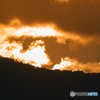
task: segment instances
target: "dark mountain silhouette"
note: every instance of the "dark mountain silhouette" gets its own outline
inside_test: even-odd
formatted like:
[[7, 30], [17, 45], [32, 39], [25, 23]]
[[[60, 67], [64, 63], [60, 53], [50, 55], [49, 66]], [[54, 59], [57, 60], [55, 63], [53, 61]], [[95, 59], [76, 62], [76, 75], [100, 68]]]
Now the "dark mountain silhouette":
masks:
[[[100, 92], [100, 73], [85, 74], [85, 73], [79, 71], [75, 72], [67, 71], [61, 71], [57, 70], [53, 71], [48, 69], [42, 68], [38, 68], [31, 66], [30, 65], [17, 62], [11, 59], [1, 57], [0, 60], [0, 100], [40, 100], [38, 99], [42, 100], [46, 99], [47, 100], [49, 99], [54, 100], [60, 99], [58, 100], [67, 100], [67, 98], [71, 98], [70, 95], [70, 91], [81, 92], [98, 92], [98, 95]], [[93, 97], [95, 98], [99, 98], [99, 94], [97, 97]], [[86, 97], [89, 98], [94, 98], [92, 97]], [[77, 98], [77, 95], [76, 97], [73, 98]], [[82, 98], [81, 96], [80, 98]], [[84, 96], [83, 98], [85, 98]]]

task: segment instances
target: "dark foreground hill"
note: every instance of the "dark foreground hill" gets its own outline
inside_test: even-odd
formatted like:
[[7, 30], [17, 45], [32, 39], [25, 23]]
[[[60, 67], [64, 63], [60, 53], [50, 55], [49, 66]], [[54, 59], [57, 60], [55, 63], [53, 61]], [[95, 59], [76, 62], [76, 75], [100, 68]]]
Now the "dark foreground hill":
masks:
[[[43, 99], [50, 100], [58, 100], [56, 99], [63, 100], [67, 100], [67, 98], [71, 98], [70, 95], [70, 91], [81, 92], [98, 92], [99, 95], [97, 96], [95, 100], [98, 98], [99, 98], [100, 92], [100, 72], [99, 74], [93, 73], [95, 74], [85, 74], [82, 72], [81, 72], [61, 71], [57, 70], [54, 71], [43, 68], [36, 68], [27, 64], [17, 63], [19, 62], [14, 62], [13, 60], [5, 58], [1, 58], [0, 63], [0, 100], [45, 100]], [[91, 99], [94, 97], [86, 97]], [[77, 96], [73, 98], [78, 98]], [[82, 98], [86, 98], [84, 97], [79, 97]]]

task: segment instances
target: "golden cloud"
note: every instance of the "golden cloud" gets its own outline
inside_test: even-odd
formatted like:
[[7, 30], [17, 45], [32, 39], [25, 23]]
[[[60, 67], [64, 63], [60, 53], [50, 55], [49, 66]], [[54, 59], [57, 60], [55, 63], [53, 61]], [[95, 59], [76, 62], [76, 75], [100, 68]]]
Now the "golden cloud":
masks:
[[69, 70], [73, 72], [74, 71], [83, 71], [85, 73], [100, 73], [100, 66], [98, 62], [90, 62], [83, 64], [82, 62], [78, 62], [76, 59], [72, 59], [69, 57], [64, 57], [66, 58], [61, 58], [61, 60], [60, 64], [55, 64], [52, 69], [53, 70], [57, 70], [58, 69], [62, 71], [63, 70]]
[[[19, 38], [23, 36], [29, 37], [28, 36], [35, 38], [42, 37], [40, 38], [47, 37], [51, 37], [56, 38], [56, 42], [59, 44], [64, 44], [66, 43], [66, 39], [67, 40], [71, 41], [69, 43], [70, 50], [76, 50], [80, 45], [82, 46], [86, 46], [94, 42], [98, 44], [100, 43], [99, 41], [99, 37], [94, 36], [88, 37], [79, 35], [79, 34], [68, 32], [63, 31], [57, 28], [55, 24], [51, 25], [53, 24], [38, 25], [38, 23], [35, 27], [34, 25], [29, 26], [23, 25], [19, 19], [15, 19], [10, 21], [9, 24], [5, 25], [6, 24], [0, 24], [0, 55], [4, 57], [6, 57], [17, 60], [17, 61], [25, 63], [28, 63], [32, 65], [42, 67], [42, 65], [51, 65], [52, 63], [49, 56], [46, 52], [45, 46], [46, 46], [44, 41], [40, 39], [36, 40], [37, 41], [32, 41], [32, 43], [28, 45], [28, 48], [25, 52], [22, 45], [24, 40], [20, 40], [19, 42], [13, 41], [14, 42], [10, 42], [9, 37], [15, 37]], [[57, 69], [64, 70], [70, 70], [75, 71], [79, 70], [84, 72], [87, 73], [91, 73], [96, 72], [96, 73], [100, 72], [98, 62], [92, 63], [93, 62], [89, 62], [85, 64], [81, 63], [76, 60], [65, 57], [64, 60], [62, 57], [61, 62], [60, 64], [53, 65], [55, 66], [51, 69], [53, 70]]]

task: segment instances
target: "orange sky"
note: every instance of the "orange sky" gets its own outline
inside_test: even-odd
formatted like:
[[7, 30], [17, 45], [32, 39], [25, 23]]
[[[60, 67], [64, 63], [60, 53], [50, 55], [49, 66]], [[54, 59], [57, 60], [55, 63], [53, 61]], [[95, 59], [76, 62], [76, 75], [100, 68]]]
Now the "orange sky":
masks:
[[67, 70], [77, 71], [78, 70], [82, 71], [86, 73], [100, 73], [100, 64], [99, 66], [100, 58], [100, 1], [98, 0], [62, 0], [64, 1], [56, 0], [27, 0], [29, 1], [18, 0], [12, 1], [14, 0], [9, 0], [9, 2], [6, 0], [1, 0], [0, 3], [0, 14], [2, 15], [0, 18], [0, 54], [4, 57], [8, 57], [24, 63], [28, 63], [36, 66], [48, 68], [54, 70], [54, 69]]

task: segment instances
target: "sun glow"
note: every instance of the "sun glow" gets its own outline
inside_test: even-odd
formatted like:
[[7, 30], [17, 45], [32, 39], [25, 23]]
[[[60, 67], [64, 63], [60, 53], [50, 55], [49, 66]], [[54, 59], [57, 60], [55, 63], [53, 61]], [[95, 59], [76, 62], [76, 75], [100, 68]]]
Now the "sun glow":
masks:
[[61, 71], [65, 70], [69, 70], [73, 72], [74, 71], [83, 71], [85, 73], [99, 73], [100, 72], [100, 68], [98, 62], [93, 62], [95, 63], [91, 62], [86, 63], [78, 62], [78, 60], [74, 59], [72, 59], [68, 57], [62, 58], [61, 56], [61, 62], [59, 64], [55, 64], [52, 69], [53, 70], [61, 70]]
[[[17, 61], [25, 63], [29, 63], [31, 65], [41, 67], [42, 64], [48, 65], [52, 64], [50, 60], [48, 55], [46, 54], [45, 45], [43, 40], [38, 40], [34, 41], [29, 45], [27, 51], [23, 50], [23, 47], [22, 42], [16, 42], [14, 41], [10, 43], [8, 37], [13, 37], [13, 36], [21, 38], [19, 37], [23, 36], [40, 37], [51, 37], [49, 36], [53, 37], [60, 34], [51, 27], [49, 26], [41, 27], [43, 26], [33, 27], [28, 27], [24, 26], [23, 28], [23, 26], [18, 28], [17, 29], [11, 26], [0, 25], [0, 54], [1, 56], [13, 59], [15, 59], [15, 61]], [[12, 22], [10, 25], [11, 25], [14, 23]], [[15, 20], [14, 24], [16, 22]]]
[[[78, 35], [69, 33], [69, 32], [66, 33], [56, 29], [51, 25], [39, 26], [33, 27], [35, 26], [26, 26], [21, 24], [20, 21], [16, 20], [14, 21], [13, 19], [13, 21], [8, 24], [9, 25], [4, 25], [0, 24], [0, 56], [13, 59], [16, 61], [24, 63], [27, 63], [33, 66], [40, 67], [42, 67], [42, 65], [52, 65], [52, 63], [49, 56], [46, 52], [45, 46], [46, 48], [45, 42], [42, 40], [42, 37], [52, 37], [56, 38], [56, 40], [55, 42], [63, 44], [65, 44], [66, 39], [69, 39], [73, 41], [69, 44], [69, 48], [77, 48], [77, 46], [81, 44], [82, 45], [86, 45], [92, 41], [93, 41], [94, 38], [90, 38], [86, 39], [84, 36], [84, 38]], [[77, 61], [79, 60], [72, 59], [69, 57], [62, 58], [61, 56], [61, 62], [58, 64], [56, 64], [50, 69], [54, 70], [58, 69], [59, 70], [65, 70], [78, 71], [78, 70], [82, 71], [86, 73], [100, 72], [100, 61], [98, 65], [98, 62], [89, 62], [85, 64], [80, 62]], [[24, 48], [23, 44], [25, 41], [24, 39], [20, 39], [20, 38], [24, 36], [27, 37], [29, 36], [33, 38], [35, 38], [34, 39], [30, 44], [28, 44], [28, 48], [24, 50]], [[15, 41], [14, 42], [14, 37], [19, 39], [21, 40], [19, 41]], [[35, 40], [36, 37], [41, 37], [41, 39], [37, 40]], [[10, 36], [13, 40], [13, 41], [10, 41], [10, 37], [9, 39]]]
[[[15, 42], [11, 43], [6, 42], [2, 45], [4, 46], [0, 45], [0, 55], [3, 55], [1, 56], [6, 57], [14, 59], [20, 62], [27, 63], [32, 64], [30, 65], [35, 65], [41, 67], [41, 64], [50, 64], [50, 61], [47, 54], [45, 52], [45, 46], [40, 46], [39, 43], [41, 44], [45, 43], [44, 42], [40, 40], [40, 41], [32, 42], [30, 46], [29, 44], [29, 47], [27, 51], [23, 52], [20, 52], [24, 50], [23, 49], [22, 45]], [[38, 42], [38, 44], [36, 43]], [[36, 45], [33, 45], [34, 44]]]
[[60, 33], [56, 32], [53, 28], [49, 26], [44, 26], [46, 27], [23, 27], [16, 29], [12, 27], [8, 27], [3, 29], [3, 30], [6, 34], [7, 35], [20, 36], [24, 35], [27, 36], [32, 36], [36, 37], [41, 36], [45, 37], [49, 36], [53, 36], [60, 35]]
[[61, 60], [60, 64], [55, 64], [53, 68], [51, 69], [53, 70], [58, 69], [62, 70], [66, 67], [65, 66], [67, 67], [72, 65], [72, 64], [69, 58], [67, 57], [63, 59], [62, 57]]

